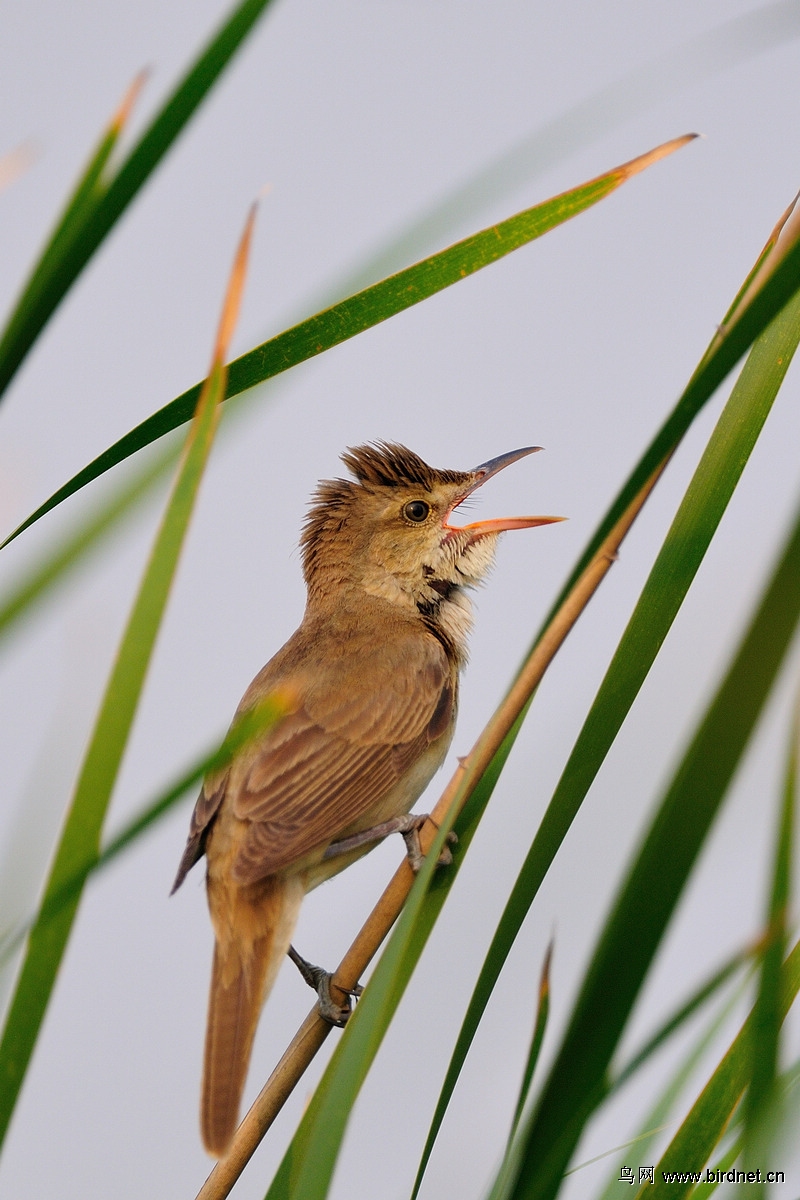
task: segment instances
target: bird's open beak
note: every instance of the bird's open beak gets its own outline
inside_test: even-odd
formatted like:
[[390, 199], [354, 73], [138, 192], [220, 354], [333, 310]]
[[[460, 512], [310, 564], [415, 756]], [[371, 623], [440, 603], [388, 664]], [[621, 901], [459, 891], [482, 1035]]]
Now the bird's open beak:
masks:
[[453, 532], [469, 532], [474, 539], [490, 533], [498, 533], [506, 530], [528, 528], [559, 522], [567, 518], [556, 516], [530, 516], [492, 519], [474, 523], [464, 526], [453, 526], [448, 523], [452, 513], [467, 497], [484, 484], [486, 480], [514, 462], [543, 448], [535, 446], [519, 449], [499, 456], [488, 461], [474, 469], [477, 479], [459, 498], [444, 520], [444, 529]]

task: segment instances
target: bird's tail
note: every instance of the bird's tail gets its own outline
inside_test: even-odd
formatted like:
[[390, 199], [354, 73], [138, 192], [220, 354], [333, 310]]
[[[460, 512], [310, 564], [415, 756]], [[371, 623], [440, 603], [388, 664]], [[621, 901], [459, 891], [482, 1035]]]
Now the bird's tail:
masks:
[[209, 885], [209, 899], [216, 935], [207, 1024], [201, 1106], [201, 1131], [206, 1150], [215, 1157], [223, 1156], [237, 1127], [239, 1109], [259, 1014], [288, 949], [304, 891], [299, 879], [270, 877], [256, 884], [243, 887]]

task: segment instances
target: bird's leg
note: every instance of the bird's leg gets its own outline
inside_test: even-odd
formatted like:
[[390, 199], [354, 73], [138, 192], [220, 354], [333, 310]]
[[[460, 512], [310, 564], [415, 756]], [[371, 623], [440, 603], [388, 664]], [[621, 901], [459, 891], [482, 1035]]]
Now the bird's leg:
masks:
[[[320, 1016], [331, 1024], [340, 1027], [345, 1025], [353, 1009], [348, 998], [346, 1005], [337, 1005], [332, 998], [330, 986], [333, 974], [307, 961], [290, 945], [288, 955], [299, 970], [305, 982], [317, 992]], [[358, 998], [362, 993], [363, 989], [360, 984], [351, 989], [346, 989], [337, 984], [337, 988], [349, 997]]]
[[[405, 841], [409, 863], [415, 875], [420, 869], [425, 858], [420, 845], [419, 831], [430, 818], [428, 814], [406, 814], [387, 821], [339, 841], [330, 844], [323, 855], [323, 859], [333, 858], [367, 844], [381, 840], [392, 833], [399, 832]], [[438, 860], [438, 865], [446, 866], [452, 864], [452, 854], [447, 844], [443, 847]], [[454, 844], [458, 841], [457, 835], [451, 831], [447, 836], [447, 843]]]

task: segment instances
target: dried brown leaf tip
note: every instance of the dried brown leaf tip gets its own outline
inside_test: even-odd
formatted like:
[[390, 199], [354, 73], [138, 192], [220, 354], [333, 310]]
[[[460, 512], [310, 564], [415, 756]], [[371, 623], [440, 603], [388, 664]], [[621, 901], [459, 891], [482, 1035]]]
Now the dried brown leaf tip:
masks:
[[637, 174], [701, 136], [696, 133], [690, 133], [664, 143], [618, 167], [613, 173], [619, 175], [619, 181], [623, 182]]
[[788, 237], [790, 240], [790, 244], [794, 244], [798, 236], [798, 221], [799, 217], [798, 202], [800, 198], [799, 191], [784, 212], [769, 237], [762, 252], [762, 259], [780, 240], [783, 245]]
[[539, 1006], [549, 999], [550, 989], [550, 972], [552, 957], [554, 949], [554, 939], [550, 939], [543, 963], [539, 987]]
[[800, 193], [798, 193], [782, 215], [767, 243], [760, 267], [750, 284], [750, 290], [758, 290], [800, 238]]
[[718, 340], [726, 336], [741, 315], [749, 306], [787, 254], [800, 239], [800, 192], [784, 212], [770, 235], [752, 272], [749, 280], [718, 330]]
[[127, 122], [134, 106], [150, 74], [150, 68], [144, 68], [136, 76], [127, 90], [112, 118], [110, 125], [111, 131], [119, 135]]
[[237, 250], [230, 276], [217, 334], [212, 361], [212, 367], [224, 363], [239, 314], [257, 208], [257, 202], [251, 206]]

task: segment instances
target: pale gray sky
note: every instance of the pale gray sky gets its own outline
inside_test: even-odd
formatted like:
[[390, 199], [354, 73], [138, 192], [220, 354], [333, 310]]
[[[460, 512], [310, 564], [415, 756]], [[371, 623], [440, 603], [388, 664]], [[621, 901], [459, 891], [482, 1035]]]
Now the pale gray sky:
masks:
[[[448, 242], [692, 129], [707, 135], [586, 214], [473, 278], [286, 376], [228, 424], [213, 457], [112, 809], [115, 827], [224, 729], [248, 681], [298, 623], [304, 601], [296, 543], [308, 496], [318, 478], [338, 473], [342, 448], [374, 437], [404, 441], [436, 466], [465, 468], [523, 444], [547, 447], [494, 480], [479, 500], [484, 513], [564, 512], [569, 523], [505, 538], [493, 577], [482, 593], [451, 762], [468, 749], [615, 489], [677, 397], [777, 218], [800, 186], [797, 113], [797, 40], [647, 104], [641, 94], [626, 118], [549, 167], [454, 223]], [[9, 529], [100, 450], [202, 375], [234, 246], [249, 202], [266, 181], [273, 189], [261, 209], [236, 353], [280, 328], [385, 240], [485, 164], [582, 100], [705, 30], [755, 9], [733, 0], [535, 4], [518, 0], [345, 0], [335, 5], [276, 2], [184, 137], [83, 276], [17, 378], [0, 411], [0, 517]], [[185, 837], [189, 803], [88, 889], [0, 1166], [0, 1197], [193, 1197], [208, 1169], [196, 1126], [211, 937], [199, 869], [174, 899], [167, 895]], [[533, 990], [548, 937], [556, 929], [550, 1050], [622, 871], [686, 732], [711, 688], [797, 500], [798, 377], [792, 372], [687, 603], [538, 900], [491, 1005], [430, 1169], [425, 1197], [479, 1197], [505, 1138], [533, 1017]], [[550, 672], [354, 1116], [332, 1196], [407, 1197], [445, 1065], [490, 932], [722, 399], [717, 399], [689, 436], [610, 576]], [[81, 164], [133, 75], [145, 64], [154, 71], [136, 114], [137, 129], [227, 10], [220, 0], [141, 0], [136, 4], [6, 2], [0, 17], [0, 154], [30, 137], [38, 147], [34, 167], [2, 196], [0, 299], [8, 307]], [[152, 505], [118, 548], [43, 611], [2, 659], [3, 801], [0, 834], [10, 846], [57, 826], [157, 518]], [[641, 1035], [715, 963], [757, 929], [789, 690], [784, 685], [673, 925], [634, 1026]], [[312, 960], [335, 964], [402, 853], [392, 841], [307, 899], [296, 943]], [[309, 1006], [311, 994], [287, 967], [262, 1018], [246, 1097], [254, 1096]], [[323, 1054], [266, 1140], [235, 1194], [245, 1200], [262, 1196], [325, 1059]], [[633, 1091], [585, 1137], [581, 1160], [625, 1140], [645, 1101]], [[5, 579], [82, 510], [82, 498], [3, 553]], [[604, 1166], [573, 1178], [566, 1197], [586, 1197], [603, 1177]]]

